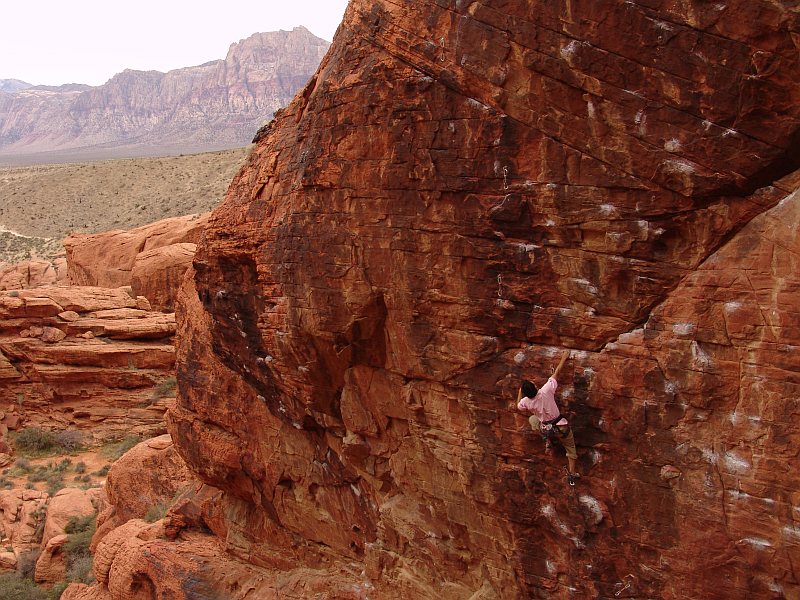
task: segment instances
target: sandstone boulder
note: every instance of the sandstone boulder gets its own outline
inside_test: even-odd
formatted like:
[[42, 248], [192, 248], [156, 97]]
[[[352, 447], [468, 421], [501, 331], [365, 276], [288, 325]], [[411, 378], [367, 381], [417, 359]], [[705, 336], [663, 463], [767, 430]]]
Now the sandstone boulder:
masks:
[[36, 563], [34, 578], [37, 584], [50, 586], [57, 583], [65, 580], [66, 570], [65, 558], [63, 554], [63, 546], [68, 540], [68, 535], [62, 533], [51, 537], [44, 545], [44, 547]]
[[42, 543], [46, 546], [51, 538], [64, 533], [64, 528], [71, 518], [88, 516], [95, 514], [95, 509], [88, 491], [75, 488], [68, 487], [60, 490], [50, 498], [47, 508], [47, 512], [42, 539]]
[[64, 591], [61, 596], [61, 600], [114, 600], [107, 588], [95, 585], [91, 587], [81, 583], [71, 583]]
[[0, 538], [7, 545], [12, 547], [14, 552], [18, 557], [40, 547], [40, 532], [46, 517], [48, 495], [44, 492], [33, 490], [11, 489], [13, 490], [0, 490]]
[[151, 249], [137, 254], [131, 273], [131, 286], [135, 294], [148, 298], [155, 310], [173, 312], [175, 299], [185, 273], [190, 266], [197, 244], [189, 243], [178, 243]]
[[94, 547], [112, 529], [133, 519], [158, 519], [164, 515], [178, 493], [191, 486], [196, 480], [176, 450], [169, 435], [163, 435], [138, 444], [116, 461], [109, 472], [106, 484], [106, 492], [111, 508], [98, 521], [98, 530], [93, 541]]
[[0, 572], [14, 571], [17, 567], [17, 558], [15, 553], [10, 551], [4, 551], [0, 553]]
[[[294, 573], [323, 563], [355, 566], [372, 598], [583, 597], [739, 598], [797, 596], [800, 588], [792, 558], [800, 551], [796, 529], [798, 352], [797, 183], [800, 84], [796, 8], [791, 2], [509, 3], [406, 3], [353, 0], [326, 60], [302, 93], [256, 137], [256, 148], [210, 219], [179, 300], [178, 401], [169, 411], [169, 430], [182, 457], [203, 482], [220, 490], [220, 524], [211, 529], [249, 563]], [[523, 376], [541, 384], [564, 348], [573, 351], [558, 396], [575, 429], [583, 477], [576, 488], [566, 486], [562, 456], [546, 457], [523, 415], [508, 410]], [[171, 569], [165, 553], [143, 552], [139, 569], [162, 590], [154, 560]]]
[[10, 264], [0, 263], [0, 290], [18, 290], [65, 283], [66, 275], [66, 259], [61, 258], [53, 262], [46, 260], [33, 260]]
[[[154, 268], [160, 266], [175, 274], [183, 260], [182, 254], [185, 249], [181, 244], [197, 244], [207, 221], [208, 214], [169, 218], [128, 231], [114, 231], [97, 234], [76, 234], [67, 238], [64, 243], [67, 255], [68, 277], [71, 285], [108, 287], [112, 288], [131, 285], [133, 272], [138, 256], [143, 253], [148, 253], [142, 268], [152, 275], [156, 274]], [[161, 260], [154, 258], [153, 250], [179, 244]], [[165, 297], [168, 290], [158, 289], [158, 297]], [[167, 280], [167, 275], [157, 275], [162, 280]], [[169, 277], [169, 286], [175, 286]], [[148, 290], [153, 291], [152, 285]]]

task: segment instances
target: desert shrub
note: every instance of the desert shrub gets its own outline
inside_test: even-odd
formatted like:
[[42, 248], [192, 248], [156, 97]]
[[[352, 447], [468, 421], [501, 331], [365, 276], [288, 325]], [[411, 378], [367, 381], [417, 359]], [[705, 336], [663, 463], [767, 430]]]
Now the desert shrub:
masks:
[[49, 600], [59, 600], [65, 590], [69, 585], [70, 582], [65, 581], [63, 582], [56, 583], [50, 591]]
[[0, 576], [0, 598], [7, 600], [49, 600], [52, 598], [59, 598], [50, 595], [46, 590], [37, 586], [32, 580], [23, 578], [19, 575], [15, 573], [7, 573]]
[[83, 447], [83, 435], [80, 431], [74, 430], [64, 430], [55, 434], [55, 444], [62, 449], [69, 452], [77, 451]]
[[62, 474], [58, 473], [55, 473], [48, 476], [46, 480], [46, 490], [48, 494], [52, 496], [65, 487], [64, 479]]
[[144, 516], [144, 520], [149, 523], [153, 523], [165, 517], [170, 505], [167, 501], [162, 500], [156, 504], [149, 507]]
[[46, 467], [42, 466], [37, 466], [33, 471], [28, 474], [27, 478], [29, 482], [39, 482], [46, 481], [50, 473]]
[[15, 469], [21, 472], [26, 472], [30, 470], [31, 466], [31, 462], [27, 458], [22, 457], [15, 459], [14, 465], [14, 469]]
[[13, 489], [14, 487], [14, 483], [6, 478], [7, 477], [0, 477], [0, 489]]
[[30, 427], [20, 430], [13, 438], [13, 443], [17, 450], [21, 452], [37, 453], [44, 452], [51, 450], [55, 443], [54, 437], [52, 433], [36, 427]]
[[105, 477], [108, 473], [111, 467], [111, 465], [110, 464], [106, 464], [98, 470], [93, 473], [95, 475], [101, 477]]
[[76, 582], [90, 584], [95, 581], [92, 570], [93, 560], [92, 555], [86, 555], [74, 559], [66, 572], [66, 577], [69, 582]]
[[96, 520], [96, 515], [92, 514], [81, 517], [79, 516], [73, 516], [69, 518], [67, 523], [64, 528], [64, 532], [68, 534], [75, 534], [88, 531], [94, 528]]
[[12, 440], [18, 452], [33, 456], [40, 456], [58, 452], [73, 452], [81, 448], [83, 437], [81, 432], [69, 430], [54, 433], [37, 427], [29, 427], [23, 429], [13, 436]]
[[89, 548], [91, 541], [96, 529], [96, 515], [85, 517], [70, 519], [67, 525], [71, 531], [64, 530], [68, 533], [68, 538], [63, 547], [68, 580], [89, 583], [93, 580], [91, 572], [92, 558]]
[[159, 382], [155, 387], [152, 394], [152, 399], [156, 400], [165, 397], [174, 395], [176, 387], [176, 377], [172, 376]]
[[108, 444], [101, 449], [100, 454], [105, 458], [112, 461], [119, 459], [122, 455], [142, 441], [142, 438], [138, 436], [129, 436], [119, 440]]
[[41, 553], [41, 549], [36, 549], [24, 552], [19, 555], [17, 563], [17, 574], [20, 578], [28, 580], [33, 580], [35, 571], [36, 563]]
[[33, 536], [33, 541], [38, 544], [42, 541], [45, 525], [47, 513], [47, 507], [43, 504], [42, 504], [34, 510], [31, 515], [35, 524]]
[[81, 461], [80, 461], [75, 465], [74, 469], [75, 473], [80, 474], [82, 474], [86, 472], [86, 466], [85, 462]]

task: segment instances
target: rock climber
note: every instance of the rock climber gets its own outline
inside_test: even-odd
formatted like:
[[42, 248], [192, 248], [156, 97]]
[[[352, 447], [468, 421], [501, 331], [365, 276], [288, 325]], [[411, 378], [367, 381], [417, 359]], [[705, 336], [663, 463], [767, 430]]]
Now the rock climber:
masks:
[[562, 416], [555, 400], [555, 393], [558, 387], [557, 378], [571, 352], [567, 349], [545, 384], [539, 390], [532, 381], [524, 380], [521, 385], [517, 397], [517, 409], [524, 414], [530, 414], [529, 423], [534, 431], [538, 431], [545, 441], [546, 453], [550, 454], [553, 441], [557, 441], [565, 448], [568, 464], [568, 481], [570, 486], [574, 486], [576, 481], [580, 476], [575, 467], [577, 456], [576, 447], [572, 430], [567, 419]]

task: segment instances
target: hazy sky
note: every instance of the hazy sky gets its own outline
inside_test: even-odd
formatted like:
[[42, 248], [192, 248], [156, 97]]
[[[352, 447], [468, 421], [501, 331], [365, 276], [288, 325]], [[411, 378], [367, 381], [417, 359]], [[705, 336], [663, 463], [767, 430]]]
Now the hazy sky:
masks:
[[114, 0], [14, 0], [2, 3], [0, 31], [0, 79], [19, 79], [35, 85], [57, 85], [68, 83], [102, 84], [124, 68], [165, 71], [224, 58], [230, 45], [255, 33], [290, 29], [301, 24], [321, 38], [331, 41], [347, 4], [347, 0], [215, 0], [138, 0], [134, 2], [118, 2]]

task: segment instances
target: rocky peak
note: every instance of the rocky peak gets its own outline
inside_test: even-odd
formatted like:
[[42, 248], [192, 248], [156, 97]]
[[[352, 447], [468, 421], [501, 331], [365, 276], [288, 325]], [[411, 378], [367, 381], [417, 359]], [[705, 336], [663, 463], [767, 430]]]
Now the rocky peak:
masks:
[[14, 79], [0, 79], [0, 92], [12, 93], [28, 88], [33, 87], [32, 85], [20, 80]]
[[169, 72], [125, 70], [101, 86], [62, 86], [58, 88], [37, 87], [0, 97], [0, 154], [32, 154], [43, 152], [75, 151], [92, 157], [92, 147], [103, 147], [102, 156], [122, 147], [141, 154], [143, 147], [152, 149], [150, 153], [217, 149], [248, 145], [255, 131], [279, 108], [285, 105], [314, 72], [330, 44], [302, 28], [288, 32], [259, 33], [232, 45], [227, 58]]

